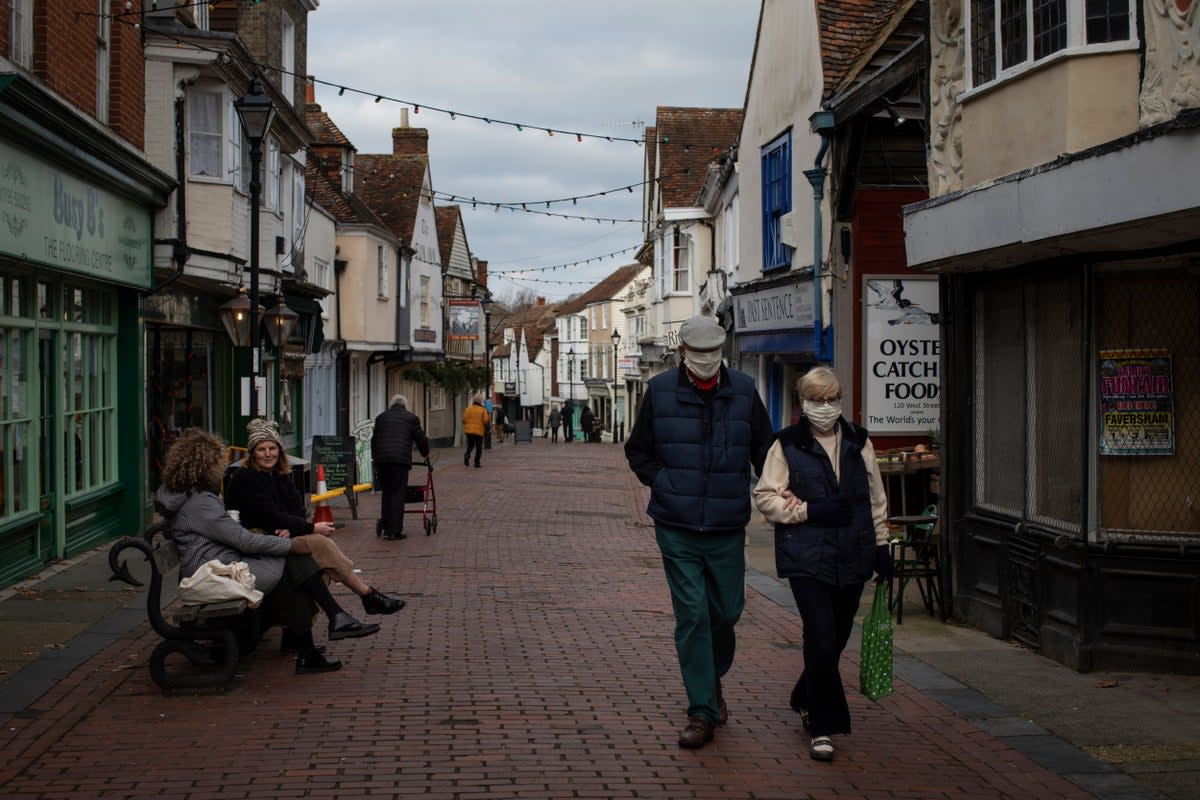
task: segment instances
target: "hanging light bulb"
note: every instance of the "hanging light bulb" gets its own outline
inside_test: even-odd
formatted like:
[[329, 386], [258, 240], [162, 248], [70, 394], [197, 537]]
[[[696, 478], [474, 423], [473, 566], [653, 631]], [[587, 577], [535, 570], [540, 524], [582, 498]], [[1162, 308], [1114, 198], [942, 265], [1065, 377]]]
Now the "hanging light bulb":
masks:
[[339, 96], [343, 96], [346, 90], [345, 87], [339, 87], [338, 97]]

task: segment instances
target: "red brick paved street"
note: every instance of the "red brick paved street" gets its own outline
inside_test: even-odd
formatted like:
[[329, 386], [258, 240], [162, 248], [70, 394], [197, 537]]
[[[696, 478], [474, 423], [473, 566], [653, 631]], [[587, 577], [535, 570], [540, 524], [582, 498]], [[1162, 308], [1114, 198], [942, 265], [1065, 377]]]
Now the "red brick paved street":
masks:
[[[157, 638], [146, 626], [87, 662], [0, 733], [0, 796], [7, 798], [253, 798], [344, 797], [505, 798], [1056, 798], [1088, 795], [902, 682], [878, 705], [850, 691], [856, 733], [839, 741], [835, 763], [810, 761], [798, 719], [787, 707], [787, 695], [799, 670], [801, 631], [797, 615], [749, 589], [737, 658], [725, 685], [732, 717], [711, 745], [698, 752], [679, 750], [674, 739], [684, 720], [685, 700], [673, 652], [670, 604], [641, 488], [627, 470], [619, 446], [538, 441], [484, 451], [484, 469], [463, 469], [459, 451], [435, 451], [440, 528], [432, 538], [420, 533], [417, 516], [407, 516], [408, 540], [386, 543], [373, 535], [377, 498], [364, 495], [359, 521], [351, 521], [344, 501], [333, 504], [337, 520], [351, 523], [337, 535], [371, 584], [404, 595], [410, 603], [373, 637], [332, 643], [330, 654], [347, 662], [339, 674], [295, 676], [291, 658], [277, 654], [278, 632], [272, 631], [228, 693], [163, 697], [143, 665]], [[335, 586], [348, 611], [362, 612], [354, 596]], [[845, 673], [856, 676], [856, 652], [848, 652]]]

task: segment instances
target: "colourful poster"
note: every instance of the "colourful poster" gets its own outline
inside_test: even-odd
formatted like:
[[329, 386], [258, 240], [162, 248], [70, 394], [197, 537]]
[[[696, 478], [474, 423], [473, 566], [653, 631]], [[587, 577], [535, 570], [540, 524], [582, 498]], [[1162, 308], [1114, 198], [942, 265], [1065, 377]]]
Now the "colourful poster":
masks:
[[1099, 350], [1100, 437], [1099, 452], [1103, 455], [1145, 456], [1174, 454], [1174, 425], [1171, 357], [1166, 349]]

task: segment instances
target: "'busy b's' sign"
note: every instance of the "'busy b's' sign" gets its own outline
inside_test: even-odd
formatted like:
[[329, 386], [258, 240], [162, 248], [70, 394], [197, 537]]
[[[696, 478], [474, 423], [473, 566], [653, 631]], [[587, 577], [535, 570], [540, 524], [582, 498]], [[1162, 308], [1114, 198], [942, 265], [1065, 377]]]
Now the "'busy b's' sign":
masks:
[[863, 423], [872, 434], [902, 434], [925, 433], [940, 426], [940, 317], [937, 279], [924, 277], [896, 279], [885, 276], [864, 278], [864, 338]]

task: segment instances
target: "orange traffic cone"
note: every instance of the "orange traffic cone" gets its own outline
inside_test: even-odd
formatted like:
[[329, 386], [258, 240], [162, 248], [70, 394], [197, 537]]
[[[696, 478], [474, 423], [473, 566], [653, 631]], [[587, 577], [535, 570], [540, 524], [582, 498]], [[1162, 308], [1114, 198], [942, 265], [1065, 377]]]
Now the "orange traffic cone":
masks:
[[[318, 523], [323, 522], [332, 524], [334, 521], [331, 508], [326, 500], [322, 500], [317, 502], [314, 514], [313, 522]], [[317, 494], [324, 494], [327, 490], [325, 474], [323, 465], [317, 465]]]

